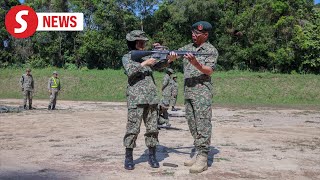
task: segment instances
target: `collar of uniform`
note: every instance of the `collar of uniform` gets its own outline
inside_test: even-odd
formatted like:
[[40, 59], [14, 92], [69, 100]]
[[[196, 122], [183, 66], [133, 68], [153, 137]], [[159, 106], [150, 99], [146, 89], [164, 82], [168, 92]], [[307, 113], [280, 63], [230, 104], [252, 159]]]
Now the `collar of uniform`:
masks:
[[207, 47], [208, 41], [205, 42], [198, 47], [195, 46], [195, 44], [192, 45], [197, 49], [198, 52], [200, 49], [205, 50], [206, 48], [205, 49], [206, 45]]

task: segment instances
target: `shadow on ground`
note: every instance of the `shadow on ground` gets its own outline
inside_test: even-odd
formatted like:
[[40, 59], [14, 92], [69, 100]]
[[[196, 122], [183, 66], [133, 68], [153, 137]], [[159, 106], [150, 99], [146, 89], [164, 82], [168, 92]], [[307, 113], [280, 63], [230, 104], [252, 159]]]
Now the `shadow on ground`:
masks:
[[72, 178], [53, 170], [47, 169], [43, 169], [38, 171], [33, 172], [17, 171], [0, 172], [0, 179], [3, 180], [58, 180], [56, 179], [63, 180], [71, 180]]
[[[168, 147], [160, 145], [158, 145], [157, 148], [157, 160], [160, 162], [167, 158], [168, 158], [170, 153], [185, 154], [190, 156], [188, 157], [193, 157], [195, 154], [195, 150], [193, 146], [187, 147], [168, 148]], [[218, 154], [220, 151], [214, 147], [210, 147], [210, 151], [208, 155], [208, 166], [211, 167], [213, 163], [214, 157], [214, 155]], [[140, 163], [147, 162], [148, 160], [148, 155], [149, 153], [147, 148], [144, 152], [138, 159], [134, 160], [134, 164], [138, 164]], [[190, 154], [189, 152], [181, 151], [185, 149], [190, 149]]]

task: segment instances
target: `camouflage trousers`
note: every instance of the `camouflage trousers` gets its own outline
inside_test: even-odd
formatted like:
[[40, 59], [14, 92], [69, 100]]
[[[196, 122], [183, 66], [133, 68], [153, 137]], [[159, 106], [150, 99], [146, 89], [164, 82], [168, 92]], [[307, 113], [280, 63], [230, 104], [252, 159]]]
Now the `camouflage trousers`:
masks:
[[58, 93], [58, 89], [54, 88], [51, 88], [51, 91], [49, 104], [51, 107], [56, 105]]
[[194, 145], [199, 154], [206, 154], [210, 151], [210, 147], [212, 131], [212, 125], [211, 121], [212, 115], [212, 110], [211, 103], [204, 103], [200, 101], [198, 100], [200, 99], [185, 99], [185, 103], [186, 117], [188, 123], [189, 129], [194, 139]]
[[23, 97], [24, 97], [23, 101], [23, 105], [26, 106], [27, 105], [27, 101], [29, 101], [29, 106], [32, 106], [32, 103], [33, 91], [25, 90], [23, 92]]
[[137, 108], [132, 108], [128, 109], [128, 119], [126, 129], [126, 133], [123, 140], [123, 143], [126, 148], [135, 148], [136, 146], [136, 142], [138, 135], [140, 132], [140, 127], [143, 119], [146, 129], [146, 133], [144, 134], [145, 138], [145, 143], [147, 147], [155, 147], [158, 143], [158, 138], [157, 117], [157, 104], [153, 105], [145, 104], [143, 105], [137, 105]]
[[172, 96], [170, 100], [170, 102], [171, 106], [175, 106], [176, 105], [177, 97]]
[[169, 114], [167, 110], [168, 110], [166, 107], [159, 105], [159, 109], [157, 110], [159, 110], [158, 117], [158, 124], [161, 125], [165, 124], [169, 124]]
[[161, 99], [161, 104], [167, 107], [169, 107], [171, 99], [171, 96], [163, 96], [162, 101]]

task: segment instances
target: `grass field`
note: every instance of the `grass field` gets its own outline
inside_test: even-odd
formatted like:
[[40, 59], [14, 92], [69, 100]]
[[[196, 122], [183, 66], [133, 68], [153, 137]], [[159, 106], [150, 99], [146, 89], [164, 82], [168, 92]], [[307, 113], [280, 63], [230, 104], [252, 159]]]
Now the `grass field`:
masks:
[[[214, 104], [221, 105], [276, 106], [320, 107], [320, 76], [316, 75], [303, 75], [295, 74], [291, 75], [285, 74], [259, 73], [242, 71], [230, 71], [226, 72], [216, 72], [212, 75], [214, 84]], [[125, 101], [126, 82], [127, 78], [122, 70], [72, 70], [58, 69], [61, 80], [62, 90], [58, 99], [71, 100], [113, 101]], [[20, 77], [24, 73], [24, 69], [0, 69], [0, 77], [1, 81], [0, 92], [0, 98], [22, 98], [19, 82]], [[39, 99], [48, 99], [47, 84], [48, 79], [54, 69], [35, 69], [32, 71], [35, 81], [36, 90], [34, 98]], [[179, 90], [178, 103], [183, 105], [183, 74], [178, 72]], [[159, 91], [164, 73], [156, 72], [154, 74]]]

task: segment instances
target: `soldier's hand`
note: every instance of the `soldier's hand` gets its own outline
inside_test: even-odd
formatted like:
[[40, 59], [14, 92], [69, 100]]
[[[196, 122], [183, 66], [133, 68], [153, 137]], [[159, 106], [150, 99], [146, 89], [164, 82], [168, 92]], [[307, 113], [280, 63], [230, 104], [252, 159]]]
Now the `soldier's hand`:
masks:
[[176, 53], [173, 51], [171, 51], [167, 57], [168, 59], [168, 63], [170, 63], [174, 61], [178, 58], [177, 53]]
[[156, 48], [157, 46], [161, 46], [161, 44], [156, 42], [157, 43], [153, 43], [153, 47]]
[[150, 58], [141, 63], [142, 66], [151, 66], [155, 64], [157, 60], [153, 58]]
[[186, 55], [184, 55], [184, 58], [188, 59], [188, 60], [191, 64], [195, 66], [199, 65], [198, 61], [197, 60], [193, 54], [191, 53], [186, 53]]

